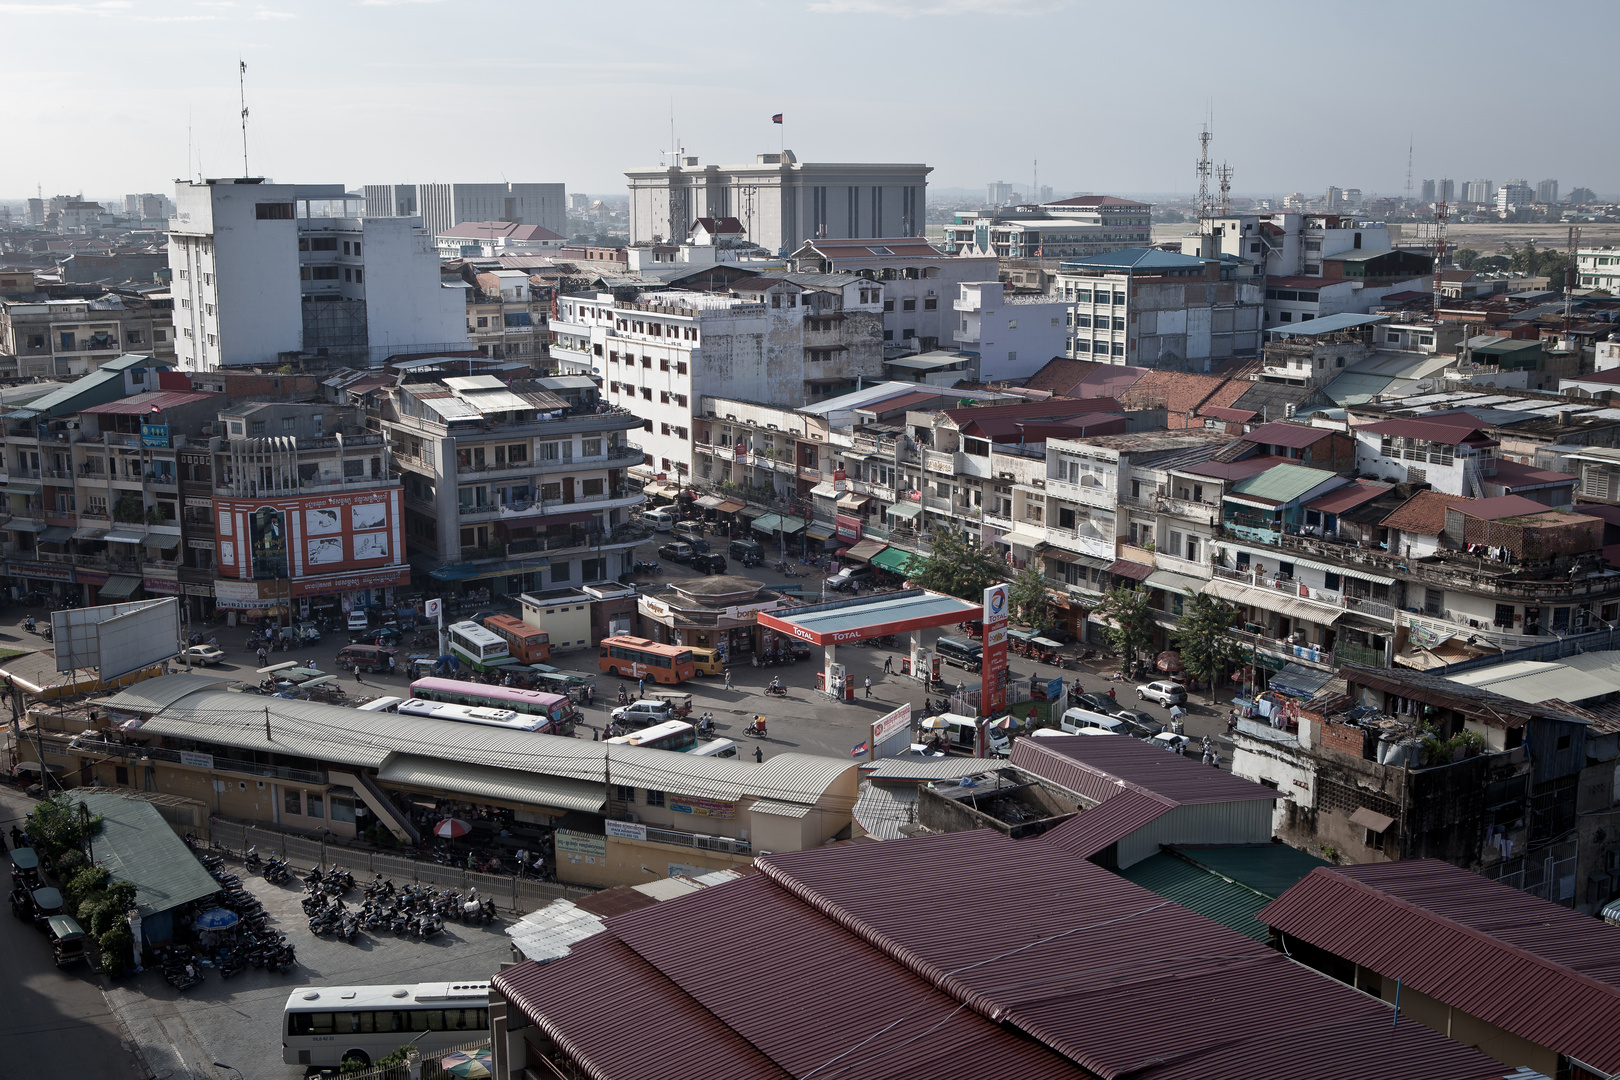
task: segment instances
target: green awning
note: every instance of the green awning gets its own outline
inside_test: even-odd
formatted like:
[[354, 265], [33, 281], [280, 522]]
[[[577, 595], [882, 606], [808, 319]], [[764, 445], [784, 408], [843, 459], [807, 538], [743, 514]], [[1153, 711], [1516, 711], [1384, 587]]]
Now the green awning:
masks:
[[781, 526], [782, 515], [775, 513], [766, 513], [754, 520], [751, 524], [751, 528], [769, 536]]
[[120, 600], [128, 598], [143, 585], [140, 577], [124, 575], [111, 575], [105, 584], [101, 585], [98, 592], [98, 599], [103, 600]]
[[920, 502], [903, 501], [893, 504], [888, 508], [888, 512], [891, 517], [905, 519], [915, 518], [922, 512], [922, 506]]
[[911, 553], [897, 547], [888, 547], [870, 558], [870, 564], [900, 574], [908, 573], [912, 565], [914, 557]]
[[805, 520], [794, 516], [782, 515], [778, 527], [784, 534], [791, 535], [803, 530], [806, 524]]

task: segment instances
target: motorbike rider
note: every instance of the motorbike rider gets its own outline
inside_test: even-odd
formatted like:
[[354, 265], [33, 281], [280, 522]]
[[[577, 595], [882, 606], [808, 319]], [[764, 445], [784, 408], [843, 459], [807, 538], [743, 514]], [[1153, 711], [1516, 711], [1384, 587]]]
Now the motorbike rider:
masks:
[[770, 690], [773, 692], [778, 692], [782, 690], [782, 688], [779, 676], [773, 678], [770, 684]]
[[761, 715], [756, 715], [750, 727], [751, 732], [763, 738], [767, 732], [767, 722], [765, 717]]

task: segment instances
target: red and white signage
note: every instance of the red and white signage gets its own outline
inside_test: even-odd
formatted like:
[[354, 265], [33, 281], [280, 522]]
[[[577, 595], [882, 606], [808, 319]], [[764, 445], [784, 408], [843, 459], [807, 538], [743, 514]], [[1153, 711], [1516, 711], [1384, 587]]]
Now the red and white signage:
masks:
[[983, 649], [981, 671], [981, 715], [993, 717], [1005, 711], [1007, 702], [1007, 627], [1009, 615], [1009, 586], [1002, 584], [985, 589], [983, 603]]

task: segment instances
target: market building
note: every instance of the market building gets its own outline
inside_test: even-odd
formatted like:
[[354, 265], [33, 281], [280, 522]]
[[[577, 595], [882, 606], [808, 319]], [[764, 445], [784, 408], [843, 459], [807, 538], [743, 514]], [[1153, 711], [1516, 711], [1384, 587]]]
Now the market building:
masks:
[[795, 603], [781, 594], [765, 589], [763, 582], [735, 575], [718, 575], [670, 582], [662, 592], [641, 594], [636, 601], [643, 635], [657, 642], [718, 649], [725, 663], [734, 663], [757, 652], [774, 653], [787, 650], [780, 634], [760, 628], [756, 615], [789, 607]]

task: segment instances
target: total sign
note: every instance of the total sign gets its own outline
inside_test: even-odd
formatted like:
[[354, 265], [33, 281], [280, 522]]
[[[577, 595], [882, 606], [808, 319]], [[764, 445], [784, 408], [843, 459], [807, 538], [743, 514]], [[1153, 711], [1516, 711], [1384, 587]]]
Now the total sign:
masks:
[[983, 597], [983, 646], [981, 670], [981, 715], [994, 717], [1005, 711], [1007, 704], [1007, 631], [1009, 596], [1009, 586], [1002, 584], [985, 589]]

